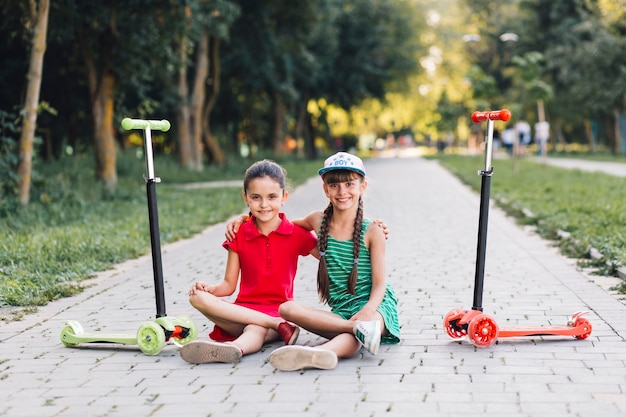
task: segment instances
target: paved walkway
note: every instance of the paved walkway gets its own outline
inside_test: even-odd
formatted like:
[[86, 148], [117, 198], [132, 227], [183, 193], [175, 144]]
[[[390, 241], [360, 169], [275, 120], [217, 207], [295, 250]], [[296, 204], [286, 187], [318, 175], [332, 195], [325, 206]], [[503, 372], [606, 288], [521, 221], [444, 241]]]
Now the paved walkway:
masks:
[[[127, 416], [319, 416], [590, 416], [616, 417], [626, 415], [626, 306], [586, 278], [550, 245], [529, 231], [521, 228], [495, 207], [490, 214], [484, 302], [485, 310], [501, 325], [564, 325], [570, 314], [586, 309], [594, 330], [588, 339], [537, 337], [503, 339], [488, 349], [476, 349], [466, 341], [451, 341], [442, 330], [442, 318], [450, 309], [471, 307], [478, 218], [478, 196], [435, 162], [414, 157], [367, 160], [370, 182], [365, 205], [370, 217], [385, 219], [390, 228], [387, 273], [399, 296], [403, 339], [400, 345], [383, 346], [376, 358], [365, 352], [342, 362], [332, 371], [276, 372], [267, 362], [268, 353], [279, 344], [268, 345], [263, 351], [246, 357], [238, 364], [191, 365], [180, 359], [176, 346], [168, 345], [158, 356], [145, 356], [133, 346], [86, 346], [82, 348], [64, 348], [58, 337], [66, 319], [79, 320], [87, 331], [135, 333], [142, 322], [153, 318], [155, 310], [150, 257], [138, 258], [97, 276], [84, 294], [52, 303], [20, 321], [0, 324], [0, 416], [48, 417]], [[186, 302], [186, 289], [196, 279], [219, 280], [223, 273], [225, 253], [221, 246], [224, 224], [218, 224], [193, 238], [165, 246], [163, 258], [169, 316], [190, 315], [197, 321], [203, 339], [210, 327]], [[325, 205], [318, 177], [292, 192], [284, 210], [293, 218]], [[301, 261], [295, 297], [315, 306], [315, 260], [306, 258]], [[317, 344], [321, 339], [303, 331], [298, 343]]]

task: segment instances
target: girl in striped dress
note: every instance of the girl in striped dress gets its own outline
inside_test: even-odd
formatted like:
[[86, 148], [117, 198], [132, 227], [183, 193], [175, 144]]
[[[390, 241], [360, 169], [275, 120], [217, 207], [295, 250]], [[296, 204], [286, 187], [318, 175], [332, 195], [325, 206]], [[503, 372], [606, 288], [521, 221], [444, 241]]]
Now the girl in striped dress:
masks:
[[278, 310], [284, 319], [328, 339], [325, 343], [315, 347], [293, 345], [279, 348], [272, 352], [269, 358], [270, 362], [277, 370], [290, 371], [307, 368], [330, 369], [335, 367], [339, 358], [351, 358], [364, 346], [371, 354], [376, 355], [380, 343], [394, 344], [400, 341], [400, 335], [396, 296], [394, 290], [385, 280], [385, 233], [381, 227], [371, 227], [372, 222], [364, 217], [362, 196], [367, 187], [364, 165], [359, 157], [341, 152], [327, 159], [323, 168], [318, 171], [323, 181], [323, 188], [330, 202], [325, 210], [312, 212], [303, 219], [295, 222], [308, 229], [317, 231], [320, 260], [318, 274], [318, 292], [321, 300], [330, 306], [331, 312], [306, 306], [292, 300], [283, 303]]

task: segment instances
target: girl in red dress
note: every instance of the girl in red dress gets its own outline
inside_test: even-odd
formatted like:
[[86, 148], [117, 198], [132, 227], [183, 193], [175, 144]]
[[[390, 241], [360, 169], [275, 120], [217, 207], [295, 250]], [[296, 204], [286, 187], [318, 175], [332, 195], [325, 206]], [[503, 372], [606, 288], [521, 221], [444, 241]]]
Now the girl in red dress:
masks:
[[[191, 342], [181, 348], [181, 357], [189, 363], [223, 362], [230, 363], [239, 361], [243, 355], [258, 352], [265, 343], [282, 339], [287, 345], [295, 343], [300, 328], [281, 319], [277, 309], [282, 303], [293, 299], [293, 289], [298, 257], [312, 254], [317, 257], [316, 236], [291, 222], [279, 211], [289, 196], [285, 188], [286, 178], [284, 169], [272, 161], [264, 160], [255, 163], [245, 172], [243, 198], [250, 211], [250, 221], [243, 223], [236, 237], [223, 243], [223, 247], [229, 251], [224, 279], [215, 285], [200, 281], [194, 283], [189, 290], [189, 302], [216, 326], [210, 334], [212, 340]], [[239, 292], [233, 304], [221, 298], [234, 294], [239, 282]]]

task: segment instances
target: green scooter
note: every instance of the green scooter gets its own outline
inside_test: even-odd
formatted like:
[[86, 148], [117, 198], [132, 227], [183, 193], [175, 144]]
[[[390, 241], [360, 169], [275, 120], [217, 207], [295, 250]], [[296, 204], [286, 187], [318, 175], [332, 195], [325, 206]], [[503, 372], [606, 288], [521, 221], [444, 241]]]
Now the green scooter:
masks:
[[168, 120], [147, 120], [124, 118], [121, 124], [123, 129], [127, 131], [137, 129], [143, 130], [147, 167], [146, 183], [153, 269], [157, 312], [155, 320], [143, 323], [135, 334], [100, 334], [96, 332], [85, 332], [79, 322], [74, 320], [67, 320], [60, 334], [61, 341], [65, 347], [74, 347], [86, 343], [109, 343], [127, 345], [138, 345], [141, 351], [147, 355], [155, 355], [161, 352], [167, 342], [171, 341], [178, 346], [182, 346], [196, 339], [198, 331], [197, 326], [191, 318], [183, 316], [175, 318], [167, 317], [166, 312], [158, 216], [156, 192], [156, 184], [160, 182], [160, 178], [155, 177], [151, 134], [151, 130], [166, 132], [171, 128]]

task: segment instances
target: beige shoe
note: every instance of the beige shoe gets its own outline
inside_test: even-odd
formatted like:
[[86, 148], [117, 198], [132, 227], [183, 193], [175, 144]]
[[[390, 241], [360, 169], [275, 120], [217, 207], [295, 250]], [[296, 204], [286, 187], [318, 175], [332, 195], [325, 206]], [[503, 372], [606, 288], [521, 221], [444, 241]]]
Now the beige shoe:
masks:
[[183, 346], [180, 350], [180, 354], [183, 360], [193, 364], [214, 363], [238, 363], [242, 356], [242, 351], [237, 346], [230, 344], [211, 341], [194, 341]]
[[296, 345], [290, 346], [284, 346], [273, 351], [269, 357], [269, 362], [277, 369], [283, 371], [292, 371], [309, 368], [324, 369], [334, 369], [338, 361], [337, 355], [333, 351], [312, 347]]

